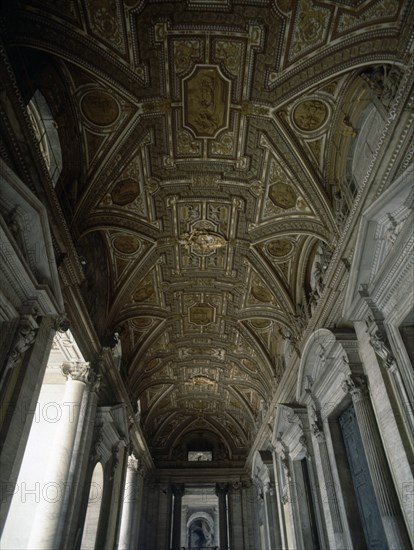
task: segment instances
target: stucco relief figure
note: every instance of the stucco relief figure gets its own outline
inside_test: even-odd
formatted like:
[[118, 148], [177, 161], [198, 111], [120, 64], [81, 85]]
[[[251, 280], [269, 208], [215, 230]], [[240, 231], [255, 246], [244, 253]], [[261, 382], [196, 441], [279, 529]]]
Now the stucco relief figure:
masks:
[[227, 113], [227, 104], [229, 85], [220, 75], [218, 71], [214, 68], [199, 68], [195, 74], [186, 82], [186, 93], [187, 97], [186, 114], [187, 123], [191, 127], [198, 137], [214, 137], [220, 129], [226, 125]]
[[330, 255], [325, 245], [319, 244], [316, 251], [311, 270], [310, 281], [311, 290], [310, 299], [310, 305], [312, 313], [313, 313], [321, 297], [325, 287], [324, 283], [325, 273], [329, 263]]
[[215, 82], [213, 77], [209, 76], [205, 76], [201, 80], [197, 96], [196, 103], [198, 113], [195, 119], [196, 125], [203, 131], [209, 134], [214, 134], [219, 126], [219, 120], [218, 115], [216, 112], [217, 107], [215, 101]]
[[111, 347], [112, 355], [114, 359], [114, 363], [118, 371], [119, 370], [120, 370], [122, 358], [122, 346], [120, 337], [119, 332], [115, 332], [113, 335], [113, 339], [111, 345]]

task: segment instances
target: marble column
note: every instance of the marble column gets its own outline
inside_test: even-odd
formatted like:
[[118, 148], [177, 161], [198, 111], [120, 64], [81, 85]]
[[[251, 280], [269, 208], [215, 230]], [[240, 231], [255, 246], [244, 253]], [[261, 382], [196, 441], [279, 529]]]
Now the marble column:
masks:
[[86, 385], [92, 382], [93, 376], [88, 363], [78, 363], [65, 363], [62, 367], [62, 371], [67, 379], [63, 401], [61, 422], [56, 439], [53, 443], [48, 464], [46, 470], [45, 482], [42, 488], [42, 500], [38, 508], [33, 529], [30, 536], [29, 547], [38, 550], [53, 550], [59, 547], [59, 540], [61, 533], [61, 525], [64, 521], [61, 510], [65, 500], [65, 491], [72, 490], [67, 484], [72, 456], [72, 452], [78, 428], [82, 400]]
[[119, 542], [118, 546], [119, 550], [127, 550], [136, 548], [137, 544], [137, 536], [136, 524], [138, 520], [137, 514], [138, 492], [138, 460], [132, 453], [128, 458], [126, 479], [125, 483], [123, 501], [122, 513], [120, 529]]
[[173, 484], [171, 488], [174, 496], [173, 520], [172, 539], [172, 550], [179, 550], [181, 541], [181, 517], [182, 497], [184, 493], [185, 489], [184, 484]]
[[219, 517], [219, 544], [220, 550], [228, 550], [228, 538], [227, 515], [227, 501], [226, 503], [228, 487], [226, 483], [217, 483], [216, 486], [216, 493], [218, 497]]
[[366, 377], [362, 375], [350, 375], [342, 384], [343, 390], [350, 393], [353, 403], [362, 439], [373, 486], [389, 548], [409, 548], [410, 544], [400, 508], [397, 496], [373, 410], [369, 394]]

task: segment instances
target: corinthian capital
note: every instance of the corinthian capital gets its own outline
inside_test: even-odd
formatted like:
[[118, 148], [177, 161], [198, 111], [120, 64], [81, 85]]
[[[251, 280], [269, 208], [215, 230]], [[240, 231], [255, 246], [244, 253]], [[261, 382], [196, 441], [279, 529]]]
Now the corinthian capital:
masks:
[[342, 387], [343, 391], [350, 394], [353, 400], [361, 399], [367, 395], [368, 395], [368, 388], [366, 376], [361, 374], [355, 375], [350, 374], [342, 383]]
[[139, 466], [139, 462], [138, 457], [137, 459], [133, 453], [128, 456], [128, 461], [127, 465], [128, 469], [136, 472], [137, 471], [138, 471]]

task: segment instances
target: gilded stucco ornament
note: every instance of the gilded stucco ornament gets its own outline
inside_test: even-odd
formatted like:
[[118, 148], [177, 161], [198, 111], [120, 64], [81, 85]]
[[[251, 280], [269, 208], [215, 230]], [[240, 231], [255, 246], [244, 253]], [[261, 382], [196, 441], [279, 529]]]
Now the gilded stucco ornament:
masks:
[[225, 239], [220, 235], [214, 233], [206, 229], [194, 229], [189, 233], [183, 233], [178, 240], [179, 244], [183, 245], [184, 247], [201, 256], [208, 256], [214, 253], [218, 249], [223, 248], [227, 243]]

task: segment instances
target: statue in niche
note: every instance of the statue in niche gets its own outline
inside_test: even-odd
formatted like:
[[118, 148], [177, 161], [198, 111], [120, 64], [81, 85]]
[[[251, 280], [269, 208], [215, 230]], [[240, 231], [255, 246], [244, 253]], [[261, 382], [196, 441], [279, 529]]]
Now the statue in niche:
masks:
[[405, 218], [398, 222], [391, 213], [387, 213], [387, 217], [389, 222], [384, 232], [382, 237], [385, 242], [385, 250], [387, 254], [391, 248], [394, 244], [407, 218]]
[[392, 66], [382, 65], [384, 66], [375, 66], [365, 71], [361, 76], [368, 85], [374, 95], [382, 102], [384, 106], [389, 107], [396, 94], [401, 78], [401, 72], [399, 68]]
[[328, 267], [331, 256], [326, 244], [322, 242], [320, 242], [317, 247], [311, 269], [310, 282], [311, 289], [310, 298], [310, 305], [312, 314], [313, 314], [325, 288], [324, 280], [326, 271]]
[[115, 366], [118, 371], [120, 371], [122, 359], [122, 346], [119, 332], [115, 331], [112, 337], [112, 341], [110, 346]]
[[348, 208], [344, 196], [340, 190], [338, 190], [333, 193], [333, 195], [335, 212], [334, 213], [336, 222], [339, 227], [342, 227], [346, 220], [348, 215]]

